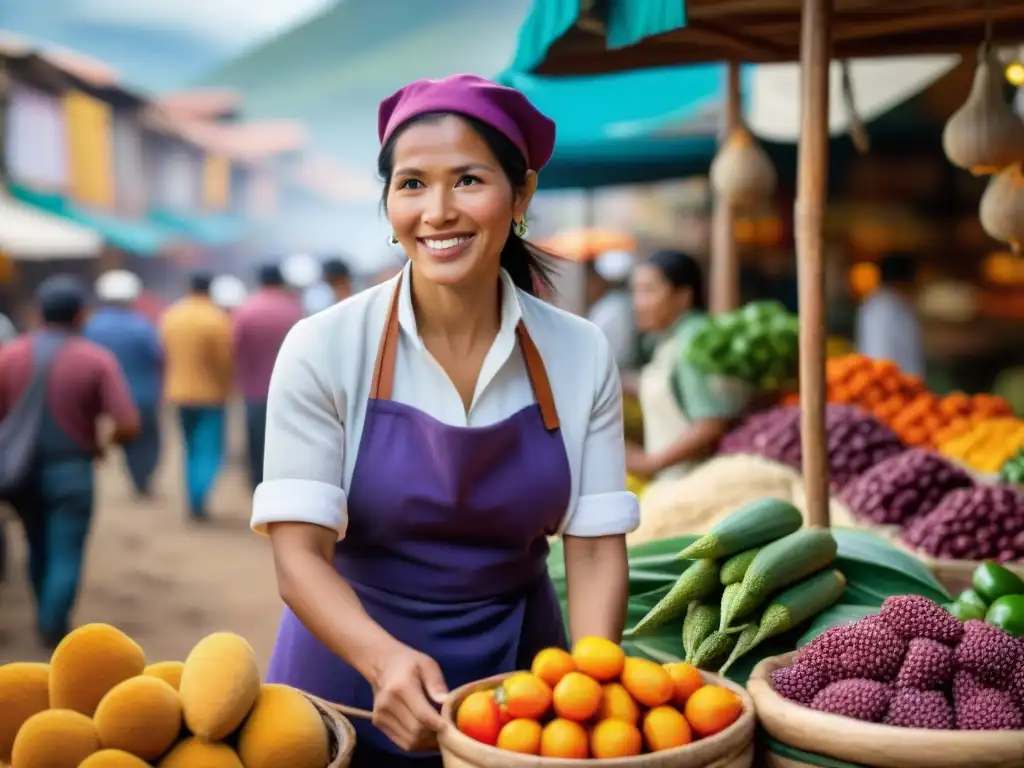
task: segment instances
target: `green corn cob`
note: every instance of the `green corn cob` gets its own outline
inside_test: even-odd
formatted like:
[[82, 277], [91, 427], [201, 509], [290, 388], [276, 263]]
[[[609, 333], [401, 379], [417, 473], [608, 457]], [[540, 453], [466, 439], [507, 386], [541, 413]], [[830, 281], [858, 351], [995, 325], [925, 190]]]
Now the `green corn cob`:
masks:
[[735, 555], [726, 560], [721, 567], [720, 576], [721, 583], [725, 586], [741, 582], [750, 564], [761, 548], [754, 548]]
[[685, 658], [688, 662], [701, 644], [715, 629], [718, 624], [720, 610], [718, 605], [701, 603], [696, 601], [690, 604], [683, 625], [683, 631], [682, 635]]
[[631, 636], [638, 636], [649, 632], [684, 615], [691, 601], [706, 599], [715, 593], [719, 588], [719, 567], [717, 561], [701, 559], [692, 563], [683, 573], [671, 589], [637, 624], [631, 631]]

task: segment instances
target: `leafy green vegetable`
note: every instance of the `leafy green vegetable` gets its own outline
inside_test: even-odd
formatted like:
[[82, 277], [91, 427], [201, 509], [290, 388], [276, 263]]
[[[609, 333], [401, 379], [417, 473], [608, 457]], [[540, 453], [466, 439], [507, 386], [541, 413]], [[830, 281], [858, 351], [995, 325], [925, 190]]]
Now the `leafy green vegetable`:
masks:
[[871, 768], [866, 765], [847, 762], [826, 756], [804, 751], [777, 741], [765, 735], [765, 743], [770, 753], [788, 760], [794, 765], [805, 765], [817, 768]]
[[778, 388], [792, 382], [796, 375], [798, 356], [798, 318], [787, 311], [781, 303], [774, 301], [756, 301], [734, 311], [714, 316], [694, 335], [687, 347], [687, 359], [695, 366], [706, 373], [739, 380], [764, 390]]
[[848, 584], [882, 599], [896, 594], [919, 594], [940, 603], [951, 601], [952, 597], [923, 562], [912, 555], [895, 547], [882, 538], [870, 532], [857, 529], [833, 528], [832, 532], [838, 544], [837, 566], [846, 576]]

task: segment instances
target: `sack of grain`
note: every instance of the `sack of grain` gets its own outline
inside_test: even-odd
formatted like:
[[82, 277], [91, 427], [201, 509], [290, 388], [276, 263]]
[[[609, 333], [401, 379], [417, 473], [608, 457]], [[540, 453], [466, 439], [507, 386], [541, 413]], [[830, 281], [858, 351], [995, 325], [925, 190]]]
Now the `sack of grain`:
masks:
[[790, 467], [754, 455], [736, 454], [715, 457], [683, 477], [656, 481], [647, 486], [640, 497], [641, 522], [639, 528], [627, 537], [630, 545], [687, 534], [702, 534], [719, 521], [740, 507], [754, 500], [771, 497], [793, 502], [796, 488], [802, 483], [800, 475]]

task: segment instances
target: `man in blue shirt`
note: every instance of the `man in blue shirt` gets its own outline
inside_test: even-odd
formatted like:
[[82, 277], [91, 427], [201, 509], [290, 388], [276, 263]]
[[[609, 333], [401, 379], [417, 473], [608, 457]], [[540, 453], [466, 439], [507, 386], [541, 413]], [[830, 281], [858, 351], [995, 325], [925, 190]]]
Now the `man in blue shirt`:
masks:
[[856, 320], [856, 342], [858, 351], [865, 356], [895, 362], [904, 373], [922, 377], [926, 374], [921, 322], [914, 308], [914, 286], [917, 275], [917, 266], [914, 257], [908, 254], [894, 253], [885, 256], [879, 263], [880, 287], [860, 304]]
[[103, 306], [94, 313], [84, 328], [85, 337], [111, 351], [120, 364], [129, 384], [131, 394], [141, 418], [141, 433], [138, 439], [124, 446], [126, 462], [134, 489], [141, 496], [151, 496], [151, 479], [159, 460], [161, 446], [160, 431], [160, 409], [162, 398], [163, 352], [158, 330], [150, 320], [131, 306], [142, 292], [142, 283], [138, 276], [126, 270], [112, 270], [101, 275], [95, 286], [97, 297]]

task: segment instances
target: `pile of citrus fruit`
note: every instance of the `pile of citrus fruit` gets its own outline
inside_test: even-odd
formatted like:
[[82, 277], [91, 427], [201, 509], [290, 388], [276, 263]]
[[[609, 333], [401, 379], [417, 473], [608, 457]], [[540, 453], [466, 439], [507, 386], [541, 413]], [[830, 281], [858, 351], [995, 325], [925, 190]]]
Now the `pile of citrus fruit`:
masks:
[[529, 672], [514, 672], [496, 689], [473, 692], [461, 703], [456, 714], [456, 725], [461, 732], [480, 742], [513, 752], [554, 758], [603, 759], [627, 757], [681, 747], [724, 730], [738, 719], [743, 709], [742, 699], [726, 687], [705, 684], [699, 670], [684, 662], [661, 665], [647, 659], [627, 657], [620, 646], [600, 637], [581, 638], [570, 653], [556, 648], [545, 649], [536, 655]]

